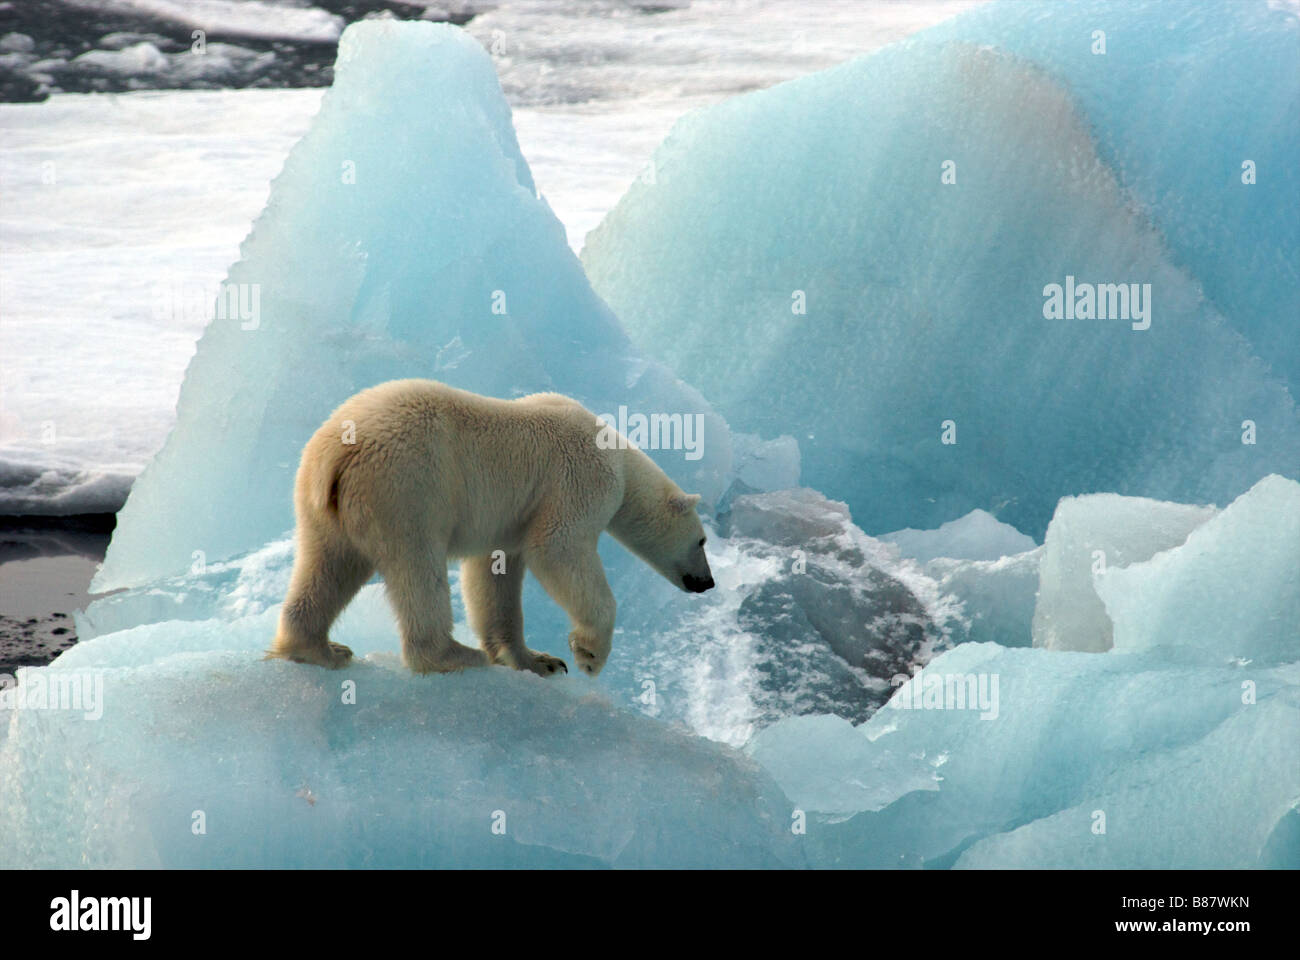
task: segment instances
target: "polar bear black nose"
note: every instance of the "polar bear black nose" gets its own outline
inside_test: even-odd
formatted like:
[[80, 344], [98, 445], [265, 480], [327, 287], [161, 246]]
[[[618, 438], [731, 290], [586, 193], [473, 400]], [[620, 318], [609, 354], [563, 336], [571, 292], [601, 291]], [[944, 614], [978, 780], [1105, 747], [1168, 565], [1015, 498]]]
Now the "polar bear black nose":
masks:
[[695, 593], [701, 593], [711, 589], [715, 586], [714, 581], [711, 576], [703, 578], [690, 574], [683, 575], [683, 586], [687, 591]]

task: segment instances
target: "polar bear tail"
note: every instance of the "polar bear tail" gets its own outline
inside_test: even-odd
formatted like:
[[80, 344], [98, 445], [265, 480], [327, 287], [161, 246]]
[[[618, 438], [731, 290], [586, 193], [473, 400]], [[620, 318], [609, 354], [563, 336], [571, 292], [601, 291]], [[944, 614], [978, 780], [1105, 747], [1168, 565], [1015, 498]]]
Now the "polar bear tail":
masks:
[[320, 445], [318, 455], [319, 459], [314, 469], [310, 472], [307, 490], [309, 505], [315, 512], [337, 518], [339, 513], [339, 491], [342, 475], [349, 459], [347, 455], [349, 448], [341, 446], [335, 441]]

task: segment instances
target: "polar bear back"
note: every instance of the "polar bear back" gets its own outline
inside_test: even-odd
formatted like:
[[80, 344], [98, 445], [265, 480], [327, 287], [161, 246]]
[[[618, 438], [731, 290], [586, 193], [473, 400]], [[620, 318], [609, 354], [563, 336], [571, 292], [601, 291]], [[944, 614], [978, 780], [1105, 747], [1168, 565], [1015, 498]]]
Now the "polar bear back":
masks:
[[513, 400], [486, 397], [425, 379], [388, 382], [360, 392], [341, 405], [311, 438], [304, 452], [295, 493], [298, 508], [340, 524], [353, 536], [378, 536], [384, 531], [406, 530], [426, 541], [445, 545], [447, 556], [475, 556], [503, 549], [509, 554], [525, 547], [525, 539], [543, 529], [563, 529], [596, 537], [619, 508], [623, 495], [623, 459], [618, 450], [605, 449], [595, 440], [603, 424], [576, 401], [558, 394], [538, 394]]

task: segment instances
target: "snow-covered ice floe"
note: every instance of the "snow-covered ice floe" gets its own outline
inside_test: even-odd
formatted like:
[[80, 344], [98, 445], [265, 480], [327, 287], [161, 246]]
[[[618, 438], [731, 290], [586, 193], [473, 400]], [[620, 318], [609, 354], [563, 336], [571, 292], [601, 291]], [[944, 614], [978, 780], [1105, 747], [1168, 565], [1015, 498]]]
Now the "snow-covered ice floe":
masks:
[[[945, 29], [987, 35], [990, 48], [917, 42], [710, 112], [719, 139], [692, 120], [660, 169], [665, 195], [742, 157], [747, 124], [821, 123], [822, 143], [853, 132], [844, 117], [873, 117], [853, 170], [881, 138], [919, 163], [933, 144], [909, 126], [917, 100], [881, 98], [875, 74], [923, 86], [974, 145], [958, 178], [1007, 177], [992, 146], [1009, 135], [1068, 134], [1070, 152], [1039, 143], [1023, 224], [994, 218], [976, 190], [948, 202], [1007, 227], [1001, 241], [1052, 270], [1054, 245], [1109, 224], [1075, 252], [1102, 266], [1113, 241], [1161, 276], [1180, 323], [1127, 334], [1163, 338], [1133, 359], [1080, 333], [1012, 360], [978, 340], [936, 362], [905, 323], [880, 342], [856, 340], [845, 315], [820, 360], [770, 327], [731, 337], [729, 349], [784, 351], [788, 376], [814, 376], [822, 393], [779, 390], [751, 416], [729, 410], [746, 383], [718, 380], [707, 356], [689, 358], [690, 386], [646, 354], [593, 291], [531, 179], [487, 55], [455, 28], [368, 22], [345, 32], [336, 83], [286, 167], [230, 274], [235, 306], [253, 305], [210, 324], [183, 385], [177, 429], [133, 491], [98, 584], [128, 589], [95, 602], [79, 622], [85, 641], [0, 693], [0, 866], [1121, 866], [1300, 866], [1300, 483], [1266, 467], [1297, 435], [1283, 358], [1260, 380], [1246, 293], [1223, 277], [1214, 308], [1197, 304], [1181, 272], [1122, 206], [1106, 206], [1118, 186], [1076, 113], [1088, 85], [1127, 82], [1093, 74], [1073, 98], [1060, 94], [1078, 63], [1036, 71], [996, 45], [997, 36], [1056, 29], [1010, 5]], [[613, 655], [598, 683], [495, 669], [423, 678], [402, 670], [381, 584], [367, 586], [333, 629], [359, 656], [341, 672], [263, 660], [291, 560], [289, 483], [300, 445], [334, 404], [362, 385], [413, 374], [503, 396], [559, 388], [603, 412], [680, 412], [705, 418], [703, 457], [651, 450], [678, 482], [704, 493], [716, 589], [690, 603], [611, 545], [601, 549], [620, 608]], [[1097, 440], [1091, 472], [1045, 435], [1042, 461], [1016, 459], [1009, 434], [998, 448], [1005, 469], [971, 474], [967, 493], [923, 440], [894, 451], [879, 510], [836, 499], [833, 449], [810, 454], [800, 405], [816, 403], [826, 437], [846, 414], [824, 391], [876, 390], [868, 439], [888, 434], [919, 392], [961, 377], [940, 363], [999, 380], [1020, 409], [1048, 408], [1075, 445]], [[1259, 410], [1259, 448], [1217, 453], [1197, 430], [1215, 411], [1193, 368], [1229, 402]], [[857, 190], [857, 180], [794, 148], [777, 178], [712, 179], [718, 188]], [[1101, 355], [1123, 357], [1107, 374], [1171, 433], [1136, 459], [1108, 459], [1140, 442], [1099, 384]], [[1173, 70], [1195, 29], [1154, 30], [1148, 7], [1110, 21], [1142, 33], [1142, 55]], [[608, 234], [649, 236], [684, 213], [635, 189]], [[905, 269], [951, 285], [972, 266], [938, 234]], [[525, 599], [530, 644], [561, 653], [564, 618], [531, 585]], [[844, 252], [875, 243], [882, 224], [839, 194], [817, 217], [856, 208], [856, 223], [834, 222]], [[1273, 17], [1244, 4], [1222, 10], [1222, 40]], [[754, 304], [742, 297], [722, 314], [703, 292], [700, 326], [720, 328]], [[932, 465], [941, 478], [903, 498], [899, 476]], [[1247, 257], [1286, 247], [1281, 234], [1239, 238]], [[1173, 504], [1136, 496], [1203, 487], [1216, 493]], [[994, 442], [959, 415], [959, 451]], [[1043, 122], [1009, 124], [1003, 94], [1022, 82], [1018, 112]], [[906, 385], [887, 382], [894, 362], [918, 362]], [[685, 251], [715, 225], [701, 221], [675, 241]], [[1043, 359], [1074, 350], [1075, 380]], [[1189, 403], [1185, 430], [1159, 418]], [[947, 314], [928, 321], [958, 346]], [[851, 496], [868, 495], [875, 476], [867, 469]], [[1139, 392], [1141, 364], [1161, 374]], [[895, 209], [894, 229], [922, 229]], [[1158, 189], [1166, 166], [1142, 167]], [[1098, 409], [1078, 412], [1085, 384]], [[902, 304], [918, 295], [882, 284]], [[1064, 183], [1079, 205], [1051, 196]]]

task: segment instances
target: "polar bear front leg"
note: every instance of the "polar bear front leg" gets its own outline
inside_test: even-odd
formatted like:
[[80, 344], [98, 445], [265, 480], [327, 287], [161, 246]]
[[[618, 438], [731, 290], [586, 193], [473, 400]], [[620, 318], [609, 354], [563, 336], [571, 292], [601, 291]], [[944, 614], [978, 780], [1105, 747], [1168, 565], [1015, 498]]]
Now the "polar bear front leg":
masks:
[[452, 633], [453, 622], [445, 556], [432, 552], [425, 543], [406, 551], [397, 550], [379, 567], [387, 588], [388, 596], [397, 616], [401, 630], [403, 662], [415, 673], [451, 672], [489, 665], [484, 651], [468, 648], [454, 640]]
[[526, 556], [527, 564], [549, 595], [569, 614], [573, 627], [568, 643], [579, 668], [593, 677], [601, 671], [610, 653], [617, 605], [607, 583], [594, 538], [588, 543], [544, 543], [529, 550]]
[[524, 642], [522, 600], [522, 591], [525, 566], [522, 555], [499, 555], [463, 559], [461, 565], [461, 588], [469, 624], [479, 638], [482, 648], [492, 662], [519, 670], [528, 670], [542, 676], [550, 676], [567, 671], [567, 665], [561, 659], [529, 649]]

